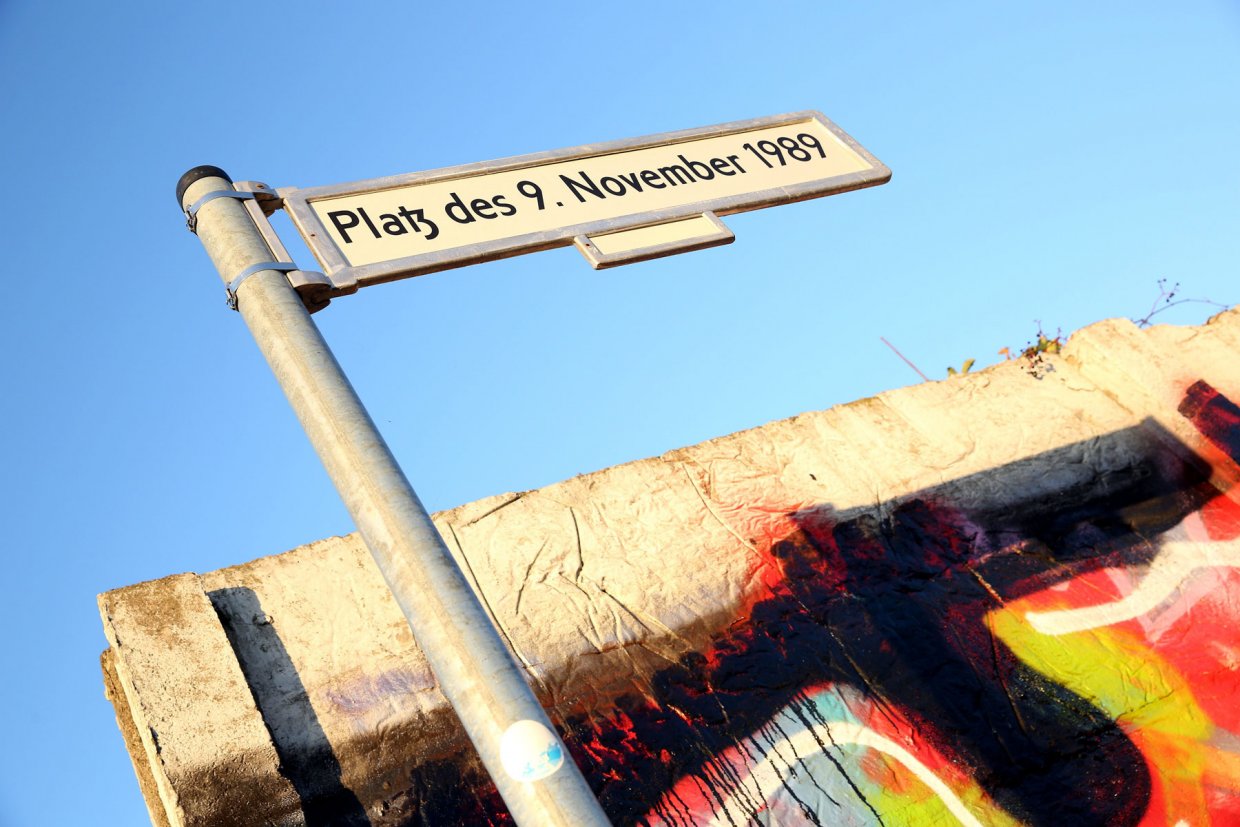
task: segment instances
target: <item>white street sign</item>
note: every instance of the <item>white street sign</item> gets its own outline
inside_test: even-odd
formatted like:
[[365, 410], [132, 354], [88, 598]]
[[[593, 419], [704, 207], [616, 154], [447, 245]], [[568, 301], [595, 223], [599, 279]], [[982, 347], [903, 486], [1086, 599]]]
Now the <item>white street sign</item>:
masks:
[[279, 190], [287, 211], [334, 284], [363, 286], [508, 256], [576, 243], [597, 268], [732, 241], [732, 236], [715, 216], [782, 204], [885, 183], [891, 171], [819, 112], [803, 112], [761, 119], [320, 188]]

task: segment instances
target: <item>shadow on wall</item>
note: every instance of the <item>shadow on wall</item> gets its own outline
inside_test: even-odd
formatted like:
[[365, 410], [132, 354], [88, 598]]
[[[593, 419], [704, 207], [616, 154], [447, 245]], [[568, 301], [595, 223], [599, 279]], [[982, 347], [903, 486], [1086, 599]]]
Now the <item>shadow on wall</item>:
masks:
[[280, 763], [280, 771], [291, 783], [298, 794], [306, 827], [370, 827], [371, 823], [358, 799], [341, 781], [341, 767], [311, 704], [307, 693], [282, 641], [261, 606], [258, 597], [251, 589], [238, 587], [215, 590], [208, 593], [272, 740]]

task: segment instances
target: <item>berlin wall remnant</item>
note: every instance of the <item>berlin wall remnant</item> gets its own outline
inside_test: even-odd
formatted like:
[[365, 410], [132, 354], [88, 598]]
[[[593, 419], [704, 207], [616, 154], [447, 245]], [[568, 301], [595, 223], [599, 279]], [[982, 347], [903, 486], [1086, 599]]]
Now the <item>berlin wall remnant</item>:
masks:
[[[1198, 327], [1137, 329], [1126, 321], [1105, 321], [1078, 332], [1038, 379], [1015, 360], [977, 374], [905, 388], [523, 493], [493, 497], [436, 515], [436, 521], [616, 824], [1196, 824], [1240, 821], [1240, 561], [1240, 309]], [[462, 734], [361, 541], [349, 535], [207, 574], [182, 574], [105, 593], [98, 599], [110, 648], [103, 655], [105, 683], [155, 825], [503, 824], [507, 818], [481, 770], [467, 759]]]

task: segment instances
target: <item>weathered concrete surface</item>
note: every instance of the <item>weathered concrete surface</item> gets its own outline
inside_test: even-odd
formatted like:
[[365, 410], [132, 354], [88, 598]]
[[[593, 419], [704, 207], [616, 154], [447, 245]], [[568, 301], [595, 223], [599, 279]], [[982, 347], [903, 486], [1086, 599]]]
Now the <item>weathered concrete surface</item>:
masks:
[[[166, 820], [172, 824], [253, 825], [248, 814], [262, 810], [272, 823], [300, 823], [289, 818], [301, 808], [291, 786], [278, 774], [276, 753], [217, 615], [194, 574], [185, 574], [101, 594], [99, 602], [111, 650], [112, 694], [119, 718], [131, 721], [142, 751], [136, 751], [132, 737], [126, 738], [152, 812], [161, 809], [149, 796], [152, 785], [158, 792]], [[261, 788], [249, 783], [255, 776], [268, 779]]]
[[[1036, 372], [1022, 358], [967, 376], [905, 388], [821, 412], [810, 413], [525, 493], [500, 495], [435, 515], [436, 523], [558, 723], [601, 715], [620, 695], [649, 693], [653, 675], [727, 630], [769, 583], [771, 547], [786, 515], [813, 510], [852, 514], [886, 509], [917, 491], [936, 490], [972, 514], [1005, 509], [1012, 502], [1049, 501], [1101, 484], [1144, 463], [1150, 438], [1209, 459], [1219, 453], [1178, 410], [1187, 388], [1200, 380], [1240, 400], [1240, 310], [1232, 310], [1199, 327], [1138, 329], [1127, 321], [1106, 321], [1084, 329]], [[108, 688], [155, 825], [199, 825], [337, 823], [405, 824], [435, 802], [434, 778], [477, 769], [461, 758], [468, 745], [360, 539], [350, 534], [205, 575], [183, 574], [106, 593], [98, 599], [110, 647], [104, 661]], [[1219, 489], [1231, 489], [1234, 463], [1217, 462], [1209, 468]]]

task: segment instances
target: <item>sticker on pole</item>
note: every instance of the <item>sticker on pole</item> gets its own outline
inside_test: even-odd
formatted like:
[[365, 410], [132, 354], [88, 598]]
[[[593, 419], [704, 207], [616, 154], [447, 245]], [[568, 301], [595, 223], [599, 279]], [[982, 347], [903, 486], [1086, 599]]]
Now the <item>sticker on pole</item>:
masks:
[[513, 779], [523, 782], [537, 781], [553, 774], [565, 763], [564, 749], [557, 736], [540, 723], [530, 720], [522, 720], [511, 725], [502, 736], [500, 747], [501, 760], [505, 770]]
[[[342, 291], [509, 256], [577, 244], [597, 268], [730, 241], [733, 235], [720, 225], [717, 217], [883, 184], [892, 172], [821, 113], [808, 111], [676, 132], [324, 187], [279, 189], [283, 205], [332, 282]], [[685, 231], [691, 218], [716, 226], [697, 227], [688, 240], [660, 238], [643, 242], [649, 249], [627, 250], [638, 241], [620, 234], [677, 224]], [[603, 248], [618, 238], [627, 242], [621, 255]]]

